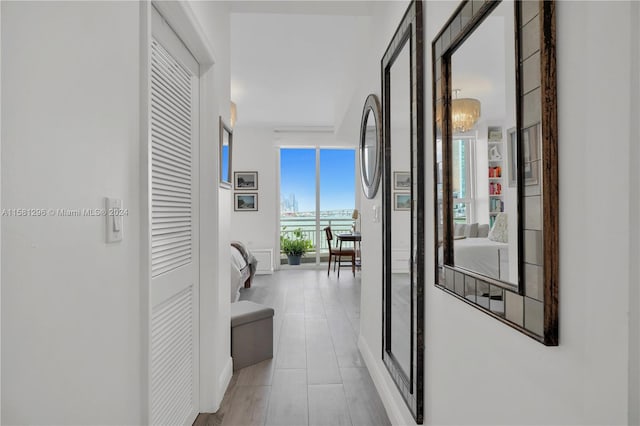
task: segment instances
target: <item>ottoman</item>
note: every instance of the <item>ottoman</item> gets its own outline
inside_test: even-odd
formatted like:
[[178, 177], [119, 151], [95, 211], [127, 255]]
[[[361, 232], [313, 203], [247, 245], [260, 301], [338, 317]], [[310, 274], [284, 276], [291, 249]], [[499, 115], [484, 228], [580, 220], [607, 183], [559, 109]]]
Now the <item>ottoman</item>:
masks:
[[240, 301], [231, 304], [231, 355], [233, 359], [233, 367], [234, 371], [273, 357], [273, 322], [274, 310], [269, 307], [248, 301]]

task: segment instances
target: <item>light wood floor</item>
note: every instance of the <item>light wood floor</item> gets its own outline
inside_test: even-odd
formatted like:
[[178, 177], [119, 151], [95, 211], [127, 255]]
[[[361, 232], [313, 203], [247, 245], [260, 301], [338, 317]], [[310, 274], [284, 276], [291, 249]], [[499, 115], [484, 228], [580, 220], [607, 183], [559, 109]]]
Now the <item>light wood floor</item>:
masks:
[[333, 271], [328, 278], [325, 270], [292, 269], [256, 277], [250, 289], [242, 289], [240, 299], [254, 301], [274, 308], [274, 358], [235, 372], [219, 410], [213, 414], [201, 414], [195, 422], [195, 426], [242, 425], [315, 425], [319, 426], [350, 425], [358, 426], [391, 425], [384, 408], [357, 348], [357, 339], [359, 331], [360, 295], [360, 274], [342, 273], [339, 279]]

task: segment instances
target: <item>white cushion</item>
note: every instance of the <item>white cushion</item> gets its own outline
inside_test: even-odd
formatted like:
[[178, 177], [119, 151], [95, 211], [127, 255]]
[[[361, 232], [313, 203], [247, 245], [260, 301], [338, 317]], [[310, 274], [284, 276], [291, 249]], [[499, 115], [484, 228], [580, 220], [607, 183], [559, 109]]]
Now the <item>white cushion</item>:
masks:
[[477, 237], [480, 238], [487, 238], [489, 233], [489, 225], [487, 224], [479, 224], [478, 227], [478, 232]]
[[463, 235], [468, 238], [476, 238], [478, 235], [478, 223], [474, 223], [472, 224], [467, 224]]
[[487, 238], [493, 241], [505, 243], [509, 242], [508, 241], [508, 228], [507, 213], [499, 213], [496, 217], [494, 224], [489, 233]]

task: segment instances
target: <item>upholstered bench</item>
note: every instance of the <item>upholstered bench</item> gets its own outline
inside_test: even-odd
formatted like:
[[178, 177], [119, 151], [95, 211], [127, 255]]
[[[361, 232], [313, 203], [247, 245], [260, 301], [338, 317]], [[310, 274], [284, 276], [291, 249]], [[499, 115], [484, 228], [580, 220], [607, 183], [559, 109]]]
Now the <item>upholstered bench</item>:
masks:
[[273, 323], [274, 309], [269, 307], [248, 301], [240, 301], [231, 304], [231, 353], [233, 360], [233, 367], [234, 371], [273, 357]]

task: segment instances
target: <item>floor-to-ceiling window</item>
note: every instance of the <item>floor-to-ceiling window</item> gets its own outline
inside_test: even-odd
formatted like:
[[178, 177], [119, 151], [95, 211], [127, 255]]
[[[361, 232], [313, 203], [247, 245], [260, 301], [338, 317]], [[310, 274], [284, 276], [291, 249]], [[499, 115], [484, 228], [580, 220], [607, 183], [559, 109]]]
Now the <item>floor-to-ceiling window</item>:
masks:
[[313, 242], [314, 249], [304, 257], [303, 262], [321, 262], [328, 253], [328, 248], [323, 229], [328, 225], [336, 232], [348, 232], [353, 224], [352, 214], [355, 207], [355, 149], [306, 148], [280, 148], [280, 234], [289, 234], [300, 228], [304, 236]]
[[473, 220], [473, 200], [474, 196], [471, 186], [471, 146], [469, 138], [458, 138], [454, 137], [452, 145], [452, 183], [454, 211], [454, 221], [457, 223], [468, 223]]

